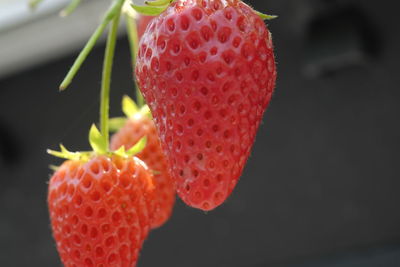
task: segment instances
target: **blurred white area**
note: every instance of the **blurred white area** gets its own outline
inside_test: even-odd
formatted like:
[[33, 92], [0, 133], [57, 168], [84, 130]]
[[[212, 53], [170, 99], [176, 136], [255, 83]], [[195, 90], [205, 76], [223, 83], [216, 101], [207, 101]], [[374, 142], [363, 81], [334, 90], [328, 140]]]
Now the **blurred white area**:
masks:
[[35, 11], [29, 10], [28, 0], [0, 0], [0, 78], [31, 67], [68, 54], [75, 51], [78, 53], [80, 48], [84, 45], [97, 26], [110, 3], [110, 0], [84, 0], [72, 15], [63, 19], [58, 15], [60, 11], [70, 0], [44, 0]]
[[9, 28], [23, 24], [45, 15], [49, 14], [59, 9], [67, 3], [69, 2], [66, 0], [44, 1], [34, 12], [29, 8], [28, 4], [28, 0], [0, 0], [0, 32], [8, 29]]

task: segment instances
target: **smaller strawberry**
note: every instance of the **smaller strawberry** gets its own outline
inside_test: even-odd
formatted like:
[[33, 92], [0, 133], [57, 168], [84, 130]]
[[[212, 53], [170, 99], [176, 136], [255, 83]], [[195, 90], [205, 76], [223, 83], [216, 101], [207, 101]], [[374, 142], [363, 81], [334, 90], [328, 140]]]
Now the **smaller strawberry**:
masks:
[[155, 194], [154, 201], [155, 205], [154, 212], [151, 217], [151, 226], [154, 228], [160, 227], [170, 218], [175, 201], [175, 188], [173, 180], [169, 173], [166, 159], [162, 151], [160, 141], [153, 121], [149, 110], [146, 105], [139, 110], [134, 101], [126, 95], [123, 100], [123, 110], [128, 119], [120, 130], [112, 136], [110, 148], [113, 150], [123, 146], [127, 148], [131, 147], [139, 140], [145, 136], [147, 137], [147, 146], [139, 153], [136, 156], [145, 162], [151, 169], [155, 171], [154, 178]]
[[108, 152], [102, 141], [102, 137], [97, 128], [93, 126], [90, 135], [91, 144], [95, 152], [69, 152], [61, 145], [61, 152], [49, 151], [52, 155], [67, 159], [55, 172], [49, 181], [48, 204], [53, 233], [62, 262], [66, 267], [89, 266], [136, 266], [140, 249], [150, 230], [150, 217], [154, 211], [150, 210], [154, 189], [152, 172], [148, 168], [140, 159], [132, 156], [142, 150], [145, 145], [145, 139], [142, 139], [127, 152], [123, 147], [113, 152]]

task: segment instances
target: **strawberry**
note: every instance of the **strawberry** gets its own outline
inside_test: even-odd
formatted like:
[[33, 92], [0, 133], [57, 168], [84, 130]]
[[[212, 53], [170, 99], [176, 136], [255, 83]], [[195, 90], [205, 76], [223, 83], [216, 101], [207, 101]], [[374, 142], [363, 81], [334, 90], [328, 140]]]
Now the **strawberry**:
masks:
[[85, 163], [79, 160], [67, 161], [58, 169], [50, 180], [49, 187], [48, 201], [52, 227], [58, 250], [64, 265], [68, 267], [73, 266], [133, 266], [137, 261], [138, 253], [149, 230], [149, 217], [144, 193], [152, 187], [151, 174], [143, 162], [136, 158], [125, 159], [117, 156], [110, 158], [103, 156], [95, 156]]
[[138, 19], [138, 23], [137, 28], [138, 36], [139, 40], [143, 35], [146, 30], [146, 29], [148, 25], [154, 17], [152, 16], [150, 16], [140, 15]]
[[143, 161], [131, 155], [139, 153], [147, 143], [143, 138], [127, 151], [122, 147], [115, 151], [109, 152], [106, 147], [107, 143], [94, 125], [90, 132], [90, 140], [94, 151], [88, 152], [70, 152], [61, 145], [61, 152], [48, 150], [51, 155], [67, 159], [55, 172], [50, 180], [48, 190], [48, 205], [53, 233], [62, 262], [66, 266], [135, 266], [143, 243], [147, 237], [151, 227], [150, 220], [154, 212], [154, 195], [153, 175]]
[[151, 21], [140, 42], [136, 73], [141, 90], [152, 112], [164, 151], [170, 163], [171, 173], [175, 180], [178, 194], [187, 205], [204, 210], [211, 210], [222, 204], [231, 193], [238, 181], [252, 148], [257, 130], [274, 91], [276, 76], [276, 69], [271, 35], [258, 13], [240, 0], [176, 0], [162, 14]]
[[175, 188], [174, 183], [168, 171], [166, 159], [161, 149], [161, 145], [156, 130], [154, 123], [151, 118], [147, 106], [139, 110], [133, 100], [128, 97], [124, 97], [123, 104], [123, 109], [128, 118], [124, 126], [116, 133], [111, 138], [110, 148], [113, 150], [117, 149], [123, 146], [126, 148], [132, 147], [136, 143], [145, 136], [147, 137], [147, 144], [143, 151], [137, 154], [136, 156], [145, 162], [150, 169], [155, 171], [153, 183], [155, 188], [155, 204], [154, 211], [150, 219], [152, 228], [156, 228], [161, 226], [170, 218], [175, 201]]

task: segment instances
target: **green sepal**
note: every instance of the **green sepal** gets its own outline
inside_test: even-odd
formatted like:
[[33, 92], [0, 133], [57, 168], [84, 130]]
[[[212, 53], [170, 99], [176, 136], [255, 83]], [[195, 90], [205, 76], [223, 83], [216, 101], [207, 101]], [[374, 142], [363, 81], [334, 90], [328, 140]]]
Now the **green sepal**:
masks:
[[158, 7], [167, 5], [171, 4], [174, 0], [156, 0], [154, 1], [145, 1], [145, 4], [149, 6], [158, 6]]
[[143, 6], [139, 5], [131, 4], [131, 6], [134, 10], [143, 15], [152, 16], [158, 16], [168, 8], [168, 6], [159, 7], [157, 6]]
[[148, 105], [145, 105], [141, 108], [140, 113], [142, 114], [149, 117], [151, 119], [153, 119], [151, 111]]
[[[67, 160], [80, 161], [86, 162], [90, 160], [90, 158], [96, 155], [106, 155], [108, 156], [115, 155], [126, 158], [132, 157], [139, 153], [143, 151], [147, 144], [147, 137], [145, 136], [140, 139], [137, 143], [128, 150], [125, 150], [125, 147], [123, 146], [116, 150], [111, 152], [107, 151], [100, 153], [97, 148], [103, 146], [96, 143], [100, 142], [99, 133], [98, 129], [93, 125], [90, 132], [91, 137], [89, 138], [94, 138], [95, 141], [92, 141], [97, 144], [92, 144], [94, 151], [71, 152], [66, 149], [61, 143], [60, 146], [60, 151], [56, 151], [48, 149], [47, 153], [53, 156]], [[56, 171], [58, 168], [58, 166], [52, 166], [51, 164], [50, 169]]]
[[49, 167], [49, 169], [55, 172], [59, 170], [58, 169], [60, 168], [60, 166], [52, 165], [47, 166]]
[[125, 146], [124, 145], [122, 146], [118, 149], [112, 152], [112, 154], [122, 157], [126, 158], [134, 156], [139, 153], [143, 151], [143, 150], [146, 146], [147, 142], [147, 138], [146, 136], [142, 138], [137, 142], [137, 143], [128, 150], [125, 150]]
[[109, 119], [109, 131], [112, 132], [116, 132], [122, 128], [126, 123], [127, 122], [127, 118], [123, 117], [115, 117], [117, 118], [113, 118]]
[[152, 117], [150, 109], [148, 106], [149, 105], [143, 105], [140, 109], [133, 99], [126, 95], [123, 97], [122, 104], [122, 109], [127, 118], [132, 118], [137, 114], [139, 113], [143, 115], [147, 116], [152, 119]]
[[122, 103], [122, 109], [124, 114], [129, 118], [133, 117], [135, 114], [139, 112], [139, 109], [137, 105], [134, 101], [134, 100], [129, 97], [130, 96], [125, 95], [123, 98]]
[[61, 143], [60, 145], [60, 150], [62, 151], [56, 151], [48, 149], [47, 152], [49, 154], [56, 157], [64, 159], [76, 161], [80, 161], [84, 160], [85, 161], [89, 159], [92, 152], [71, 152], [66, 149]]
[[266, 20], [272, 20], [277, 18], [279, 16], [275, 15], [270, 15], [262, 13], [258, 11], [255, 11], [256, 13], [261, 19]]
[[125, 147], [124, 145], [122, 146], [118, 149], [113, 152], [113, 154], [117, 155], [121, 157], [127, 157], [126, 150], [125, 152]]
[[133, 156], [141, 152], [146, 147], [147, 143], [147, 138], [148, 137], [144, 136], [132, 147], [128, 150], [127, 149], [126, 154], [129, 156]]
[[141, 114], [148, 117], [152, 120], [152, 115], [150, 109], [147, 105], [142, 106], [139, 110], [139, 108], [133, 99], [126, 95], [123, 97], [122, 104], [122, 109], [126, 117], [118, 117], [109, 119], [109, 131], [113, 133], [119, 131], [126, 123], [129, 118], [133, 118], [136, 114]]
[[107, 146], [107, 141], [95, 125], [94, 123], [91, 127], [89, 134], [89, 141], [91, 146], [94, 151], [95, 152], [100, 155], [105, 154], [106, 154], [108, 149]]

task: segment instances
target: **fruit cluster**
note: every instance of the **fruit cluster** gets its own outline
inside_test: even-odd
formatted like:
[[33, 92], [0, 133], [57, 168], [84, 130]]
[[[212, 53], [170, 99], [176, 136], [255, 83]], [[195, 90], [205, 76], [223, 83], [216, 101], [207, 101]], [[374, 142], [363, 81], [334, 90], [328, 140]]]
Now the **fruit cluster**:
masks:
[[[70, 152], [61, 145], [61, 152], [49, 151], [52, 155], [67, 159], [54, 173], [49, 182], [48, 203], [53, 233], [62, 262], [66, 267], [93, 266], [135, 266], [143, 243], [150, 230], [161, 226], [170, 218], [175, 201], [175, 192], [188, 206], [207, 211], [215, 209], [227, 199], [236, 185], [251, 151], [258, 127], [272, 96], [275, 85], [276, 71], [271, 35], [262, 19], [272, 18], [255, 11], [240, 0], [159, 0], [147, 2], [147, 6], [130, 5], [128, 0], [115, 0], [106, 15], [104, 20], [83, 50], [60, 87], [66, 89], [92, 47], [107, 25], [111, 22], [104, 63], [102, 87], [100, 131], [93, 125], [89, 134], [89, 141], [94, 151], [86, 152]], [[121, 14], [127, 14], [128, 31], [133, 50], [133, 59], [138, 85], [148, 105], [142, 104], [141, 93], [137, 93], [139, 106], [127, 96], [123, 101], [123, 110], [127, 118], [108, 119], [108, 111], [112, 64], [118, 26]], [[138, 29], [133, 23], [134, 19], [130, 16], [134, 10], [156, 17], [140, 16]], [[117, 131], [109, 140], [110, 127]]]

